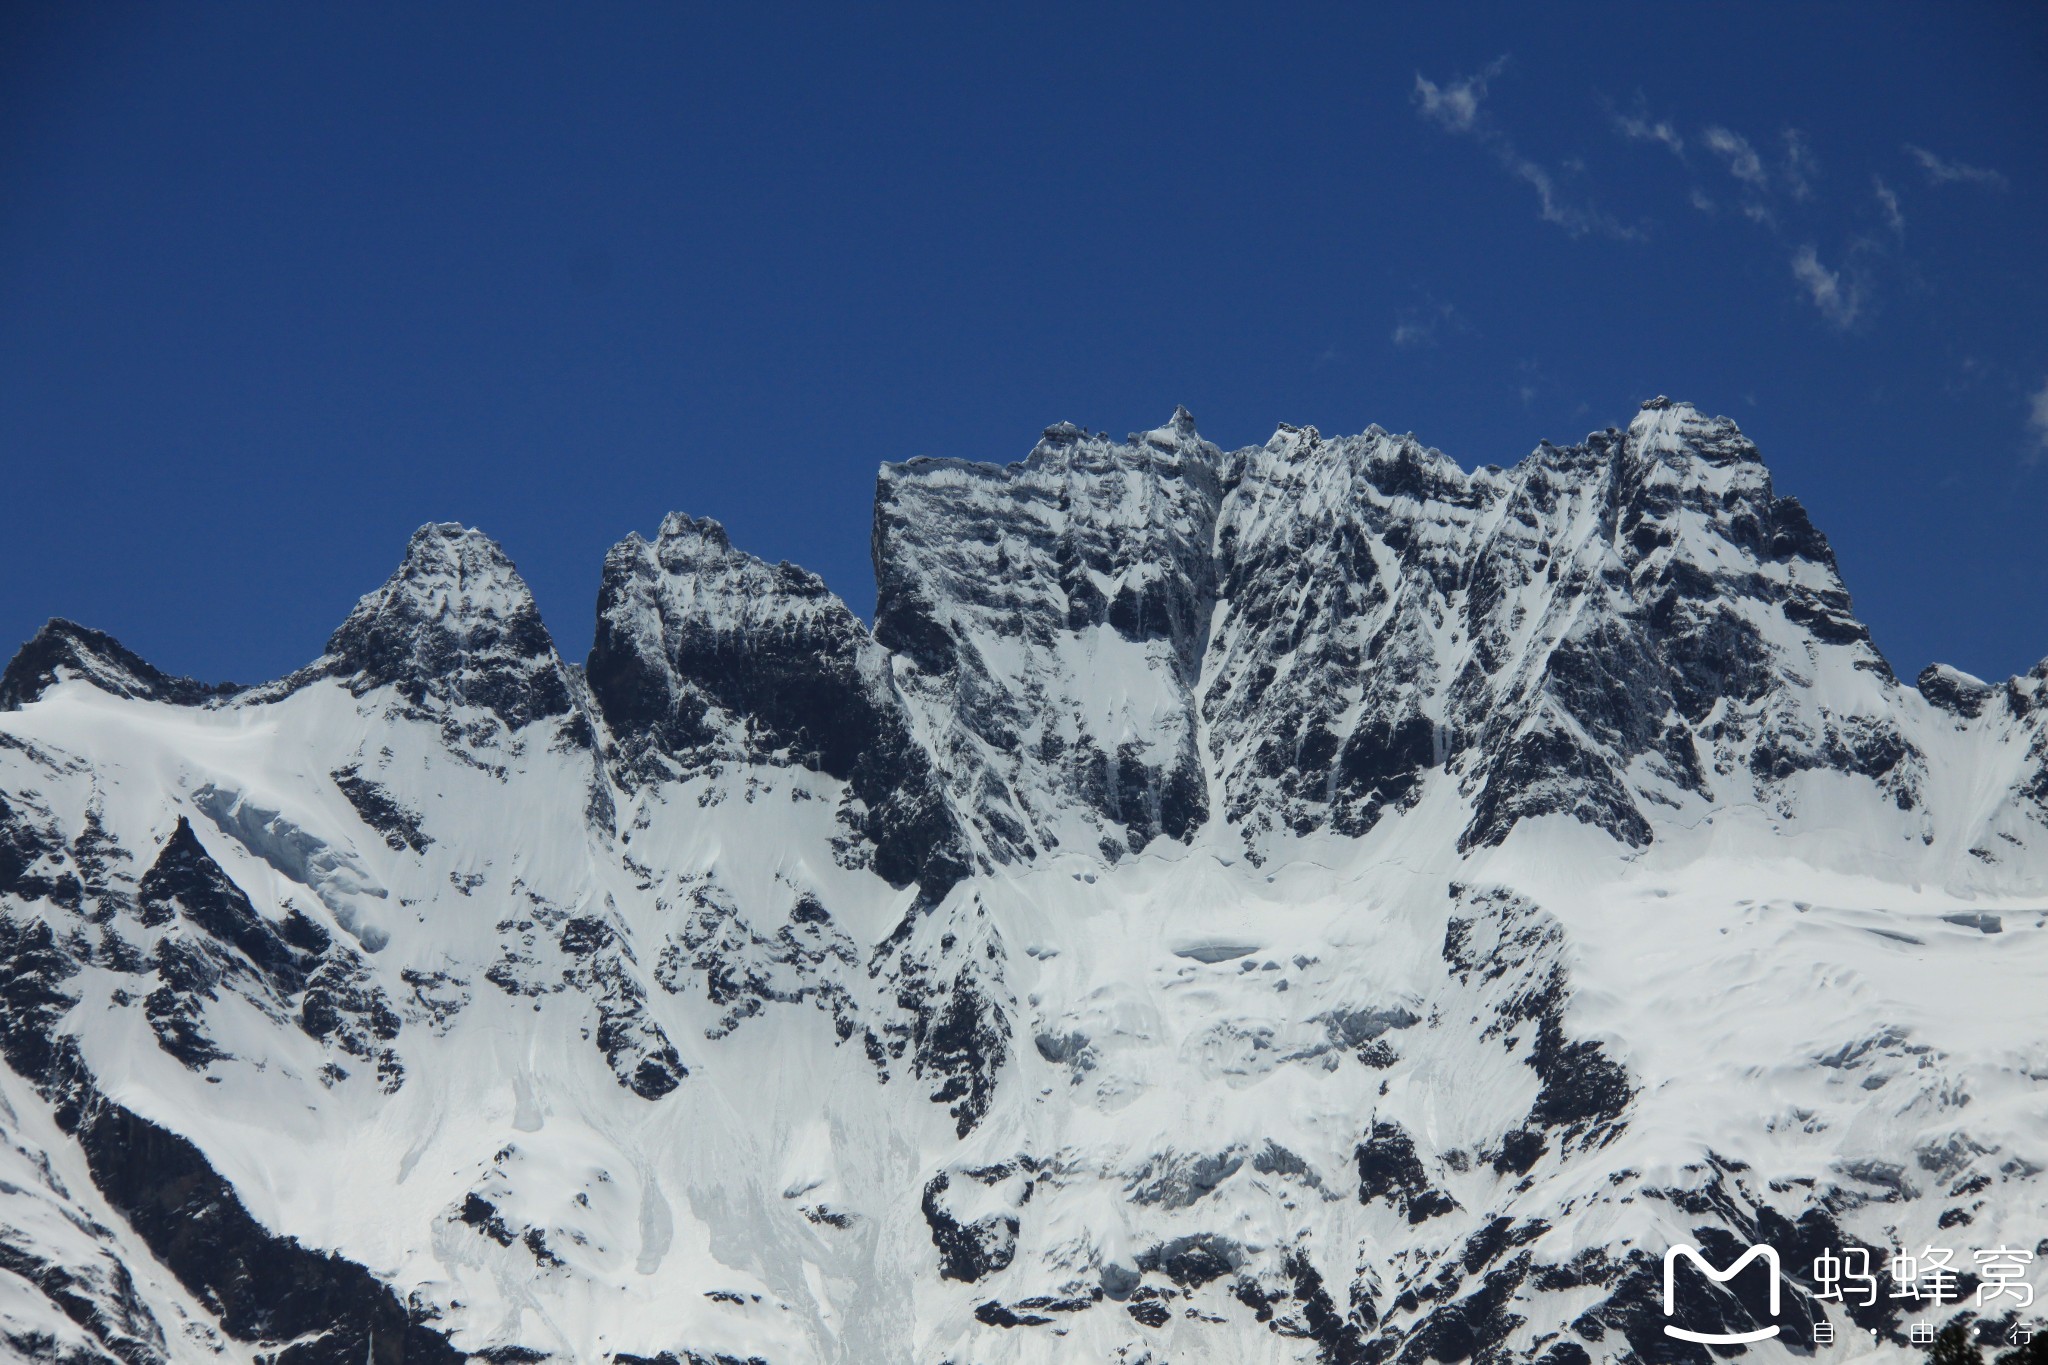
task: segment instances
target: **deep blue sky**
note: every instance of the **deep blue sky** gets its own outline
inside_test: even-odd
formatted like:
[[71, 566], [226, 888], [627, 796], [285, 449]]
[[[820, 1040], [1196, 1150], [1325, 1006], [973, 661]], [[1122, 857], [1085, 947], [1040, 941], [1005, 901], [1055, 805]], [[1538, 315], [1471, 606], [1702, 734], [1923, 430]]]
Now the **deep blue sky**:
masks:
[[1226, 446], [1264, 440], [1277, 421], [1412, 430], [1470, 467], [1621, 422], [1657, 391], [1735, 416], [1834, 541], [1860, 611], [1902, 673], [1935, 658], [2000, 677], [2048, 652], [2048, 11], [2038, 6], [1584, 6], [1581, 10], [1309, 7], [943, 6], [922, 10], [658, 6], [15, 5], [0, 19], [0, 651], [57, 613], [109, 630], [174, 672], [257, 681], [305, 662], [423, 520], [462, 519], [500, 538], [528, 576], [565, 654], [583, 655], [604, 548], [674, 508], [723, 519], [742, 546], [817, 569], [863, 614], [873, 603], [867, 536], [875, 465], [922, 454], [1015, 460], [1057, 419], [1121, 433], [1157, 424], [1180, 401]]

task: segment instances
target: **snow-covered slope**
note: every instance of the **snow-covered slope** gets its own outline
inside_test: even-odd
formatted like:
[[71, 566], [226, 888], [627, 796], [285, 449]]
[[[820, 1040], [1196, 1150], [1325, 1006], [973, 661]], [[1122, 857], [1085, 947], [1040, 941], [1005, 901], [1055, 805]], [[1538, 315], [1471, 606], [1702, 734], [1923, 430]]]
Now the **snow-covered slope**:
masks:
[[[874, 529], [879, 598], [872, 632], [811, 573], [747, 556], [715, 522], [676, 515], [607, 555], [588, 665], [561, 660], [514, 565], [479, 532], [428, 525], [305, 670], [247, 690], [168, 677], [100, 633], [53, 621], [0, 676], [0, 1353], [77, 1361], [682, 1362], [1707, 1361], [1661, 1331], [1664, 1248], [1770, 1240], [1785, 1258], [1788, 1333], [1754, 1355], [1807, 1354], [1808, 1323], [1831, 1314], [1847, 1358], [1900, 1351], [1909, 1303], [1822, 1304], [1809, 1268], [1825, 1248], [2037, 1246], [2048, 1216], [2048, 665], [1998, 686], [1939, 666], [1902, 685], [1857, 623], [1827, 544], [1732, 423], [1657, 399], [1627, 427], [1474, 473], [1407, 437], [1282, 427], [1265, 446], [1224, 453], [1185, 414], [1121, 443], [1062, 424], [1017, 466], [922, 459], [882, 471]], [[1695, 1328], [1746, 1330], [1765, 1314], [1755, 1287], [1699, 1282], [1682, 1305]]]

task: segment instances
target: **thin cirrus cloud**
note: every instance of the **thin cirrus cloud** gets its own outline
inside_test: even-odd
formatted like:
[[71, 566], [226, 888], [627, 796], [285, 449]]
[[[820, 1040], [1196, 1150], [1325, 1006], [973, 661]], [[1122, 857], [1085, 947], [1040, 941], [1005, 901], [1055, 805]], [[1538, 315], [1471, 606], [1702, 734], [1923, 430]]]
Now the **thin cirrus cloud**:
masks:
[[1768, 191], [1769, 178], [1764, 168], [1761, 158], [1746, 138], [1724, 127], [1713, 126], [1705, 129], [1701, 138], [1707, 147], [1724, 161], [1731, 176], [1737, 180], [1759, 191]]
[[1434, 339], [1435, 319], [1404, 317], [1397, 321], [1390, 335], [1391, 342], [1397, 349], [1411, 349], [1428, 343]]
[[1436, 344], [1439, 331], [1447, 327], [1453, 330], [1463, 330], [1458, 321], [1456, 309], [1450, 303], [1431, 300], [1426, 306], [1413, 307], [1402, 310], [1390, 334], [1390, 341], [1399, 350], [1410, 350]]
[[2007, 176], [1994, 169], [1974, 166], [1946, 159], [1927, 149], [1906, 143], [1903, 150], [1917, 162], [1925, 174], [1930, 185], [1958, 183], [1981, 185], [1989, 188], [2004, 189], [2008, 187]]
[[1809, 200], [1813, 194], [1811, 181], [1819, 172], [1818, 162], [1807, 139], [1797, 129], [1787, 128], [1782, 135], [1785, 151], [1782, 173], [1789, 192], [1795, 201]]
[[1671, 122], [1652, 118], [1647, 114], [1640, 95], [1634, 112], [1617, 112], [1610, 115], [1615, 131], [1630, 141], [1654, 143], [1664, 146], [1675, 156], [1684, 159], [1684, 140]]
[[1511, 176], [1529, 186], [1537, 195], [1539, 219], [1559, 227], [1574, 237], [1593, 234], [1624, 240], [1640, 240], [1643, 231], [1618, 221], [1589, 202], [1583, 202], [1567, 194], [1550, 168], [1522, 154], [1508, 137], [1485, 117], [1482, 106], [1490, 82], [1504, 71], [1508, 60], [1501, 56], [1474, 75], [1439, 83], [1417, 73], [1412, 97], [1420, 115], [1451, 134], [1471, 138], [1484, 147]]
[[[1855, 233], [1831, 266], [1813, 241], [1797, 242], [1791, 224], [1810, 217], [1820, 205], [1821, 163], [1811, 139], [1798, 128], [1783, 128], [1774, 144], [1759, 145], [1727, 124], [1709, 124], [1688, 140], [1674, 120], [1653, 115], [1640, 91], [1629, 108], [1606, 107], [1612, 132], [1626, 141], [1661, 147], [1688, 166], [1688, 145], [1702, 146], [1730, 177], [1733, 206], [1790, 249], [1788, 264], [1798, 297], [1835, 331], [1851, 332], [1871, 316], [1871, 267], [1903, 248], [1906, 218], [1898, 191], [1883, 176], [1872, 174], [1870, 185], [1882, 233]], [[1412, 99], [1419, 116], [1449, 134], [1477, 142], [1512, 177], [1528, 185], [1537, 195], [1539, 218], [1578, 236], [1594, 233], [1619, 239], [1642, 240], [1643, 229], [1622, 222], [1571, 191], [1571, 178], [1584, 172], [1576, 160], [1546, 165], [1527, 156], [1489, 114], [1489, 89], [1509, 67], [1505, 56], [1470, 74], [1439, 82], [1417, 72]], [[2009, 185], [2002, 172], [1947, 159], [1910, 143], [1904, 148], [1932, 185], [1959, 183], [2001, 189]], [[1440, 321], [1425, 310], [1411, 310], [1398, 317], [1389, 338], [1398, 350], [1430, 345]], [[1720, 212], [1720, 196], [1696, 183], [1688, 189], [1691, 206], [1709, 215]], [[2048, 396], [2034, 399], [2036, 443], [2048, 452]]]
[[2028, 463], [2037, 465], [2048, 461], [2048, 378], [2044, 378], [2040, 388], [2030, 395], [2027, 429], [2032, 440], [2032, 447], [2027, 458]]
[[1895, 237], [1904, 238], [1905, 220], [1896, 194], [1881, 176], [1873, 175], [1874, 193], [1883, 212], [1887, 225]]
[[[1746, 137], [1722, 125], [1705, 128], [1700, 140], [1722, 163], [1739, 188], [1741, 212], [1776, 235], [1781, 233], [1777, 212], [1786, 199], [1799, 206], [1811, 206], [1817, 197], [1814, 184], [1820, 173], [1819, 161], [1809, 140], [1799, 130], [1788, 128], [1781, 133], [1783, 156], [1773, 166]], [[1811, 242], [1798, 245], [1789, 257], [1790, 272], [1800, 295], [1833, 330], [1847, 332], [1868, 317], [1868, 280], [1862, 262], [1886, 252], [1881, 243], [1864, 235], [1851, 241], [1847, 259], [1831, 269]], [[1873, 177], [1873, 193], [1894, 240], [1903, 242], [1904, 218], [1896, 192], [1879, 177]], [[1694, 206], [1711, 213], [1714, 202], [1695, 186], [1691, 194]]]
[[[1775, 169], [1746, 137], [1724, 126], [1717, 125], [1704, 128], [1700, 139], [1722, 162], [1745, 196], [1739, 206], [1750, 220], [1774, 226], [1775, 218], [1770, 202], [1777, 184], [1794, 203], [1806, 203], [1815, 197], [1814, 182], [1820, 171], [1818, 159], [1808, 138], [1796, 128], [1787, 128], [1780, 134], [1784, 152]], [[1708, 205], [1695, 195], [1695, 206], [1705, 209]]]
[[1792, 274], [1816, 309], [1838, 330], [1848, 330], [1863, 312], [1863, 290], [1861, 284], [1841, 271], [1830, 270], [1821, 262], [1814, 246], [1807, 244], [1798, 248], [1792, 258]]
[[1478, 129], [1480, 106], [1490, 81], [1505, 69], [1506, 57], [1497, 58], [1477, 74], [1439, 85], [1416, 73], [1415, 100], [1422, 114], [1452, 133], [1474, 132]]
[[[1730, 205], [1767, 230], [1787, 265], [1795, 297], [1831, 330], [1844, 335], [1866, 329], [1877, 310], [1877, 273], [1896, 269], [1907, 247], [1906, 185], [1896, 176], [1870, 172], [1863, 229], [1851, 231], [1838, 253], [1825, 258], [1810, 233], [1824, 207], [1821, 161], [1810, 138], [1798, 128], [1783, 128], [1777, 145], [1755, 143], [1730, 126], [1712, 122], [1689, 136], [1681, 133], [1677, 119], [1653, 115], [1641, 91], [1627, 108], [1605, 105], [1612, 134], [1628, 142], [1665, 148], [1687, 169], [1698, 168], [1688, 151], [1697, 147], [1730, 178], [1723, 190], [1695, 180], [1685, 188], [1690, 206], [1711, 217]], [[1918, 144], [1906, 143], [1902, 151], [1926, 186], [1936, 189], [1958, 185], [1998, 192], [2009, 191], [2012, 182], [2002, 170], [1947, 157]], [[1483, 132], [1485, 81], [1499, 70], [1496, 65], [1479, 80], [1439, 88], [1418, 82], [1423, 112], [1460, 131]], [[2048, 467], [2048, 377], [2025, 391], [2025, 463]], [[1397, 345], [1405, 334], [1397, 327]]]

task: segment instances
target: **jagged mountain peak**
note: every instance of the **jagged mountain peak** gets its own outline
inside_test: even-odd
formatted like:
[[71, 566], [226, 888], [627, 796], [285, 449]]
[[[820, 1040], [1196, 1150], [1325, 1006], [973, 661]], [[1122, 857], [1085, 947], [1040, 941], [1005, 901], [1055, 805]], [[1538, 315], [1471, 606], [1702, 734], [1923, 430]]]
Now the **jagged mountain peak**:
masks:
[[724, 525], [716, 520], [672, 511], [664, 519], [652, 544], [633, 534], [613, 549], [613, 555], [647, 554], [668, 575], [693, 575], [709, 589], [724, 593], [728, 609], [746, 616], [788, 610], [791, 599], [815, 600], [828, 610], [851, 613], [818, 575], [787, 561], [772, 563], [734, 545]]
[[288, 692], [325, 677], [341, 678], [357, 696], [392, 685], [412, 707], [431, 712], [470, 707], [490, 712], [513, 731], [535, 721], [567, 714], [573, 707], [570, 682], [528, 586], [500, 545], [482, 532], [451, 522], [425, 524], [411, 536], [402, 562], [381, 587], [363, 596], [330, 638], [322, 658], [279, 685]]
[[1201, 436], [1192, 415], [1185, 406], [1177, 406], [1171, 416], [1159, 426], [1146, 431], [1129, 433], [1123, 441], [1071, 422], [1060, 422], [1048, 427], [1023, 461], [1010, 465], [924, 457], [882, 466], [883, 486], [903, 477], [931, 477], [942, 470], [956, 471], [965, 476], [1004, 481], [1014, 479], [1021, 470], [1036, 470], [1055, 478], [1118, 467], [1150, 467], [1173, 472], [1187, 466], [1211, 477], [1224, 452]]
[[[658, 529], [655, 543], [676, 546], [679, 550], [700, 544], [706, 551], [722, 555], [733, 553], [734, 548], [724, 524], [710, 517], [701, 518], [679, 511], [672, 511], [664, 517]], [[645, 543], [636, 531], [628, 536], [627, 542]]]
[[210, 684], [162, 672], [108, 634], [59, 618], [51, 618], [14, 656], [0, 675], [0, 711], [20, 710], [63, 679], [81, 679], [115, 696], [192, 705], [228, 698], [243, 690], [235, 683]]
[[1182, 449], [1199, 450], [1205, 447], [1214, 450], [1214, 446], [1200, 438], [1194, 417], [1184, 405], [1177, 405], [1172, 415], [1162, 425], [1141, 433], [1131, 433], [1128, 439], [1133, 445], [1142, 443], [1158, 450], [1175, 451]]
[[[1751, 767], [1767, 785], [1820, 766], [1877, 779], [1901, 808], [1913, 805], [1919, 757], [1890, 720], [1892, 675], [1856, 618], [1826, 542], [1795, 500], [1778, 497], [1756, 450], [1733, 421], [1660, 397], [1630, 422], [1564, 447], [1545, 442], [1516, 466], [1468, 472], [1444, 452], [1376, 427], [1342, 438], [1284, 422], [1265, 445], [1225, 454], [1199, 438], [1183, 409], [1166, 425], [1121, 442], [1068, 425], [1053, 428], [1022, 464], [924, 460], [884, 467], [877, 492], [877, 641], [915, 668], [902, 676], [909, 702], [962, 737], [943, 746], [941, 765], [995, 858], [1028, 858], [1079, 839], [1106, 851], [1192, 835], [1214, 805], [1254, 843], [1330, 825], [1353, 834], [1420, 797], [1432, 769], [1451, 771], [1476, 810], [1464, 847], [1500, 842], [1520, 819], [1565, 811], [1641, 848], [1654, 840], [1650, 811], [1719, 800], [1708, 770]], [[1716, 703], [1768, 713], [1768, 740], [1755, 750], [1730, 751]], [[1093, 695], [1089, 670], [1129, 680], [1106, 706]]]
[[511, 617], [532, 609], [532, 595], [515, 565], [495, 540], [481, 531], [454, 521], [422, 524], [409, 539], [401, 564], [378, 592], [368, 595], [357, 608], [402, 597], [430, 606], [436, 614], [460, 618], [479, 616]]
[[[725, 666], [713, 662], [731, 649], [745, 650], [768, 635], [782, 635], [784, 647], [800, 650], [814, 646], [837, 655], [866, 638], [865, 628], [818, 577], [792, 565], [773, 565], [733, 546], [721, 523], [672, 512], [651, 544], [635, 532], [608, 551], [599, 595], [597, 629], [585, 671], [599, 707], [622, 742], [642, 761], [661, 750], [673, 755], [702, 748], [730, 727], [710, 714], [727, 691]], [[744, 709], [744, 699], [735, 695], [730, 701]]]
[[1626, 430], [1630, 446], [1639, 457], [1654, 458], [1695, 457], [1716, 465], [1740, 463], [1761, 465], [1761, 455], [1732, 418], [1707, 415], [1691, 403], [1664, 399], [1652, 399], [1636, 414]]
[[606, 559], [593, 646], [585, 672], [594, 699], [618, 745], [623, 775], [633, 783], [719, 772], [734, 763], [808, 767], [847, 783], [839, 818], [862, 841], [874, 870], [898, 885], [917, 880], [936, 895], [965, 871], [960, 831], [932, 780], [929, 760], [914, 743], [883, 652], [858, 617], [814, 574], [786, 562], [773, 565], [732, 545], [720, 523], [671, 513], [652, 545], [635, 534], [614, 547]]

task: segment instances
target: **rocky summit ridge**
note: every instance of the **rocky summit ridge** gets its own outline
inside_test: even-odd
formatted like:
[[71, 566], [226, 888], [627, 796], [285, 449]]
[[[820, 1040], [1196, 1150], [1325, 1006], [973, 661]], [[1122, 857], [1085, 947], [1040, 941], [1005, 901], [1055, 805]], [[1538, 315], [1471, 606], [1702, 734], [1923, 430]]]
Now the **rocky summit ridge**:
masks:
[[[511, 559], [477, 530], [430, 523], [304, 669], [249, 689], [169, 677], [100, 632], [53, 620], [0, 677], [0, 1350], [63, 1361], [487, 1362], [1444, 1361], [1707, 1361], [1660, 1331], [1661, 1249], [1771, 1239], [1785, 1255], [1793, 1318], [1903, 1342], [1906, 1306], [1830, 1304], [1804, 1269], [1821, 1249], [2040, 1237], [2048, 1166], [2048, 664], [1997, 685], [1940, 665], [1902, 683], [1857, 620], [1828, 543], [1732, 421], [1658, 397], [1623, 427], [1471, 472], [1410, 436], [1283, 426], [1263, 445], [1225, 452], [1186, 413], [1121, 441], [1061, 423], [1015, 465], [916, 458], [879, 474], [872, 629], [811, 572], [747, 555], [715, 521], [676, 514], [606, 554], [588, 661], [563, 661]], [[1702, 1284], [1685, 1311], [1734, 1331], [1765, 1317], [1747, 1288]], [[1965, 997], [2003, 1013], [1990, 1027], [1941, 1004]]]

